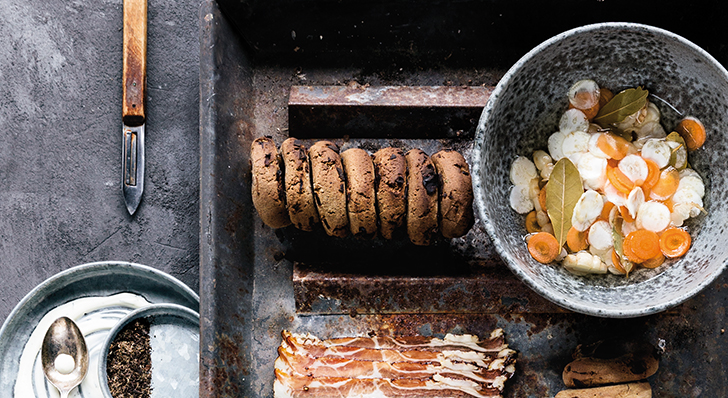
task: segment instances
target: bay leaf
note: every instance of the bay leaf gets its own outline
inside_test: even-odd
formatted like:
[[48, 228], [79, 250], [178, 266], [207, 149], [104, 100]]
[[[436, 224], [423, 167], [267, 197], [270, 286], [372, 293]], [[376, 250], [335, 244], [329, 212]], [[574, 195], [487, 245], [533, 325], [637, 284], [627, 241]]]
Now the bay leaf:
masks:
[[556, 163], [546, 186], [546, 211], [552, 223], [554, 234], [561, 247], [565, 243], [568, 232], [572, 225], [572, 217], [575, 206], [584, 191], [580, 175], [578, 170], [574, 164], [567, 158], [563, 158]]
[[613, 248], [617, 254], [617, 255], [620, 260], [622, 268], [626, 271], [626, 277], [628, 277], [630, 272], [634, 268], [634, 264], [625, 257], [623, 247], [623, 242], [624, 238], [621, 232], [622, 230], [623, 219], [617, 211], [617, 216], [613, 219], [611, 224], [612, 228]]
[[671, 141], [680, 144], [678, 147], [673, 149], [671, 155], [670, 159], [668, 164], [674, 167], [679, 170], [685, 169], [687, 165], [687, 147], [684, 140], [680, 134], [673, 131], [664, 139], [667, 141]]
[[649, 92], [640, 87], [623, 90], [616, 95], [599, 110], [593, 122], [598, 124], [604, 128], [623, 121], [626, 117], [635, 113], [645, 106]]

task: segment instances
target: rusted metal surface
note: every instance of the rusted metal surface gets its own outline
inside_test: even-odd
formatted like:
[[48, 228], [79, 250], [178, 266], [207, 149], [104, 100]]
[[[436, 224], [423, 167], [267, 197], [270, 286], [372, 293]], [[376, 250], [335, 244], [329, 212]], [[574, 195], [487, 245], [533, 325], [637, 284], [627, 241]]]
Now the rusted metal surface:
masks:
[[290, 134], [299, 137], [339, 137], [346, 135], [351, 137], [446, 138], [472, 138], [479, 117], [493, 87], [471, 86], [418, 86], [414, 87], [398, 86], [364, 86], [355, 84], [346, 86], [292, 86], [290, 92], [288, 106]]
[[503, 266], [484, 273], [454, 277], [431, 276], [427, 277], [359, 275], [312, 271], [300, 264], [294, 264], [293, 284], [297, 314], [353, 314], [430, 313], [483, 314], [536, 313], [556, 313], [565, 311], [540, 296], [528, 288]]
[[[288, 135], [288, 96], [293, 85], [328, 86], [357, 84], [363, 86], [493, 86], [502, 73], [476, 68], [433, 70], [426, 63], [397, 66], [395, 75], [368, 68], [330, 66], [320, 61], [302, 65], [272, 63], [255, 56], [255, 42], [239, 37], [213, 1], [205, 0], [201, 8], [200, 143], [201, 152], [200, 267], [201, 325], [201, 397], [272, 397], [273, 365], [282, 329], [313, 333], [323, 338], [352, 335], [385, 334], [416, 334], [442, 336], [447, 332], [486, 335], [495, 327], [504, 328], [509, 344], [519, 352], [516, 376], [507, 384], [505, 397], [551, 397], [564, 388], [561, 373], [576, 346], [617, 336], [634, 337], [658, 346], [661, 354], [659, 371], [648, 379], [657, 397], [727, 397], [728, 343], [725, 331], [728, 326], [728, 276], [724, 275], [702, 293], [670, 312], [634, 319], [601, 319], [554, 309], [507, 273], [484, 232], [476, 226], [464, 239], [437, 242], [432, 247], [415, 249], [403, 239], [390, 242], [328, 238], [321, 230], [306, 234], [291, 227], [275, 231], [263, 225], [251, 205], [248, 150], [253, 138], [269, 134], [279, 145]], [[343, 149], [356, 146], [372, 152], [384, 146], [421, 147], [430, 154], [444, 147], [453, 147], [469, 158], [472, 141], [465, 138], [423, 139], [419, 138], [345, 137], [343, 133], [333, 140]], [[434, 291], [421, 292], [433, 282]], [[303, 142], [309, 144], [319, 137], [313, 136]], [[305, 2], [317, 8], [319, 3]]]
[[[200, 69], [200, 131], [205, 132], [200, 138], [201, 172], [200, 255], [201, 304], [200, 309], [200, 397], [237, 397], [245, 395], [250, 386], [245, 381], [254, 369], [251, 364], [252, 358], [253, 337], [249, 328], [242, 326], [254, 321], [251, 296], [253, 277], [241, 263], [253, 257], [253, 227], [248, 208], [252, 208], [249, 187], [234, 181], [249, 179], [245, 146], [251, 141], [246, 133], [246, 125], [252, 124], [252, 104], [250, 97], [252, 70], [238, 44], [232, 39], [234, 33], [223, 19], [215, 3], [207, 1], [200, 9], [201, 42]], [[237, 90], [222, 90], [221, 87], [237, 87]]]

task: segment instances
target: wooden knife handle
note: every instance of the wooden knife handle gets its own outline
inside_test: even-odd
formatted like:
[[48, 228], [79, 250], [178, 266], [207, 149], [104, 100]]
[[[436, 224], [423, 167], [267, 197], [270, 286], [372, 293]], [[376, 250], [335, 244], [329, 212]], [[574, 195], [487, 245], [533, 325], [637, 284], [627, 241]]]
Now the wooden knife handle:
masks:
[[123, 90], [122, 113], [123, 121], [126, 125], [133, 126], [142, 125], [145, 121], [145, 103], [146, 69], [147, 33], [147, 0], [123, 0]]

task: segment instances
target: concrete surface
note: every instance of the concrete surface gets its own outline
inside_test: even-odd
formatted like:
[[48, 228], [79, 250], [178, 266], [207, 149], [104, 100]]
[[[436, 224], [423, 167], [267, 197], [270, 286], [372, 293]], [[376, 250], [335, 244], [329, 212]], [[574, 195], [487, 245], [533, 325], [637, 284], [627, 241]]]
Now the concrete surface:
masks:
[[81, 1], [77, 0], [0, 0], [0, 152], [0, 322], [4, 321], [12, 309], [32, 288], [57, 272], [79, 264], [105, 260], [131, 261], [158, 268], [180, 279], [195, 290], [199, 290], [198, 242], [199, 186], [198, 75], [199, 71], [198, 0], [150, 0], [148, 4], [148, 39], [146, 167], [146, 188], [139, 208], [133, 217], [126, 212], [121, 191], [121, 118], [122, 0]]

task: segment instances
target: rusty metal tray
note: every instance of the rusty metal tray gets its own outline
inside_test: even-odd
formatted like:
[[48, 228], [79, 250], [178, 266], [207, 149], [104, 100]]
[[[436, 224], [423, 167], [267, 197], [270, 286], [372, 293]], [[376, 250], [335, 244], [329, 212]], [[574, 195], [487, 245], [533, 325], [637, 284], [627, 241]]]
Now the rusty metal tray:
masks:
[[[661, 369], [649, 380], [657, 397], [727, 396], [728, 345], [725, 338], [728, 277], [722, 276], [703, 293], [668, 313], [633, 319], [602, 319], [568, 312], [539, 297], [516, 279], [499, 259], [483, 229], [477, 223], [467, 236], [422, 248], [401, 240], [389, 242], [329, 238], [319, 231], [305, 234], [290, 227], [275, 231], [263, 225], [251, 204], [249, 148], [254, 137], [272, 135], [278, 144], [291, 134], [310, 142], [327, 136], [345, 148], [358, 145], [372, 151], [383, 146], [422, 147], [429, 153], [451, 146], [469, 156], [474, 125], [484, 100], [507, 68], [529, 49], [554, 34], [582, 24], [618, 18], [621, 3], [578, 3], [591, 18], [574, 20], [565, 16], [577, 2], [529, 2], [529, 7], [502, 2], [430, 2], [420, 7], [418, 2], [242, 1], [204, 0], [201, 9], [200, 128], [201, 182], [200, 197], [201, 397], [272, 397], [273, 363], [283, 328], [327, 337], [370, 333], [442, 335], [447, 332], [486, 334], [498, 326], [506, 331], [510, 345], [519, 352], [517, 375], [507, 385], [505, 397], [551, 397], [563, 388], [561, 373], [576, 345], [616, 336], [642, 338], [661, 348]], [[632, 20], [671, 29], [704, 47], [725, 65], [728, 53], [717, 16], [697, 24], [699, 14], [683, 13], [668, 20], [668, 12], [631, 7]], [[373, 100], [358, 105], [335, 102], [337, 89], [379, 93], [383, 85], [402, 92], [410, 99], [379, 103]], [[445, 87], [455, 97], [459, 88], [471, 91], [455, 109], [417, 97], [429, 86]], [[441, 129], [412, 128], [412, 122], [423, 117]], [[326, 99], [317, 104], [313, 89], [325, 85]], [[352, 114], [365, 116], [341, 122]]]

